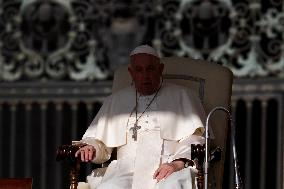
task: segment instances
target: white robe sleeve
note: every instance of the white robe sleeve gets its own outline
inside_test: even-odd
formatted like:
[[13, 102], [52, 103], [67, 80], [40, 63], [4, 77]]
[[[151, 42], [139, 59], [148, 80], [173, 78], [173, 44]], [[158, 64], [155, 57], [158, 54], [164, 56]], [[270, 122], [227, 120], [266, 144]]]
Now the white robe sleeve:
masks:
[[191, 144], [204, 144], [205, 140], [204, 137], [196, 135], [191, 135], [179, 141], [173, 141], [165, 140], [164, 143], [164, 152], [167, 157], [168, 157], [166, 162], [170, 163], [171, 162], [177, 159], [184, 158], [191, 160]]
[[94, 146], [94, 147], [96, 150], [96, 154], [93, 160], [92, 161], [93, 163], [100, 164], [105, 162], [110, 159], [113, 148], [107, 147], [100, 141], [94, 138], [88, 137], [90, 138], [85, 138], [81, 140], [81, 142]]
[[183, 158], [189, 159], [190, 161], [191, 157], [191, 144], [203, 144], [205, 141], [204, 137], [195, 135], [190, 135], [190, 136], [177, 142], [175, 148], [175, 152], [173, 156], [172, 155], [172, 160]]
[[129, 97], [128, 90], [123, 90], [123, 91], [113, 94], [109, 96], [105, 99], [103, 104], [96, 116], [88, 128], [83, 136], [83, 140], [85, 138], [92, 137], [104, 143], [108, 147], [117, 147], [126, 144], [126, 128], [129, 115], [134, 106], [135, 98]]

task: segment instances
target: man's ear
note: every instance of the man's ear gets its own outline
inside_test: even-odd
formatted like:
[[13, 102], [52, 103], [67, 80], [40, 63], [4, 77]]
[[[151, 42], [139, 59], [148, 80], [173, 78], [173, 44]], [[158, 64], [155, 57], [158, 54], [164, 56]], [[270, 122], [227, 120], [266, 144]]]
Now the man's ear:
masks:
[[161, 63], [159, 65], [159, 71], [162, 76], [162, 74], [164, 69], [164, 65], [165, 64]]
[[134, 77], [133, 73], [134, 74], [130, 64], [128, 66], [128, 71], [133, 81], [133, 75]]

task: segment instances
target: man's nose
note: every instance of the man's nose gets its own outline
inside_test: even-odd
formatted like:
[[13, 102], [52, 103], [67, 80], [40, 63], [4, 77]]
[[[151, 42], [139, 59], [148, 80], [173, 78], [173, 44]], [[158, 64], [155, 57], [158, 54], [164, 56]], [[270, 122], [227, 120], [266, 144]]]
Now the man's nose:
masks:
[[149, 76], [150, 76], [148, 71], [145, 70], [143, 74], [143, 75], [145, 79], [149, 78]]

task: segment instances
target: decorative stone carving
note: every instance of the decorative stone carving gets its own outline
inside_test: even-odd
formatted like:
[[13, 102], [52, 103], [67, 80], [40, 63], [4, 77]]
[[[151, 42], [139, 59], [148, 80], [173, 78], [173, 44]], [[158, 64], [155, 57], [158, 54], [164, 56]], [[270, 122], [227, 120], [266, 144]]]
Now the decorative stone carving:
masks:
[[145, 43], [151, 44], [156, 47], [161, 56], [190, 56], [196, 58], [211, 60], [231, 68], [235, 75], [239, 77], [262, 77], [266, 76], [283, 77], [284, 57], [283, 33], [284, 29], [284, 14], [282, 8], [283, 2], [278, 0], [256, 1], [208, 0], [203, 1], [195, 0], [161, 0], [157, 1], [127, 0], [120, 1], [92, 0], [88, 1], [74, 0], [70, 1], [58, 0], [46, 1], [26, 0], [20, 1], [10, 0], [1, 2], [0, 11], [0, 80], [6, 81], [29, 80], [39, 79], [44, 80], [70, 80], [83, 81], [104, 80], [110, 77], [115, 69], [120, 65], [128, 63], [129, 52], [137, 45]]

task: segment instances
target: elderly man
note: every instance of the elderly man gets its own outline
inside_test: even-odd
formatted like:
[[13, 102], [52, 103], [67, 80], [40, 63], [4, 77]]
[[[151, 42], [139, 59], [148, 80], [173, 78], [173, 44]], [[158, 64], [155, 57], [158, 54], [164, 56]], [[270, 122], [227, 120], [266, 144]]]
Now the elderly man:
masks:
[[151, 47], [147, 45], [143, 45], [135, 48], [130, 55], [130, 62], [128, 69], [134, 82], [134, 86], [130, 86], [119, 91], [106, 98], [104, 103], [99, 112], [84, 135], [81, 141], [88, 144], [76, 152], [76, 156], [80, 156], [82, 161], [91, 161], [95, 163], [103, 163], [109, 159], [113, 148], [117, 146], [117, 160], [112, 161], [100, 183], [96, 186], [91, 184], [91, 188], [102, 189], [169, 189], [194, 188], [194, 168], [187, 168], [191, 158], [191, 153], [190, 144], [203, 142], [204, 121], [205, 117], [204, 111], [198, 98], [190, 91], [183, 87], [163, 82], [162, 75], [164, 67], [156, 51]]

